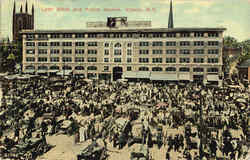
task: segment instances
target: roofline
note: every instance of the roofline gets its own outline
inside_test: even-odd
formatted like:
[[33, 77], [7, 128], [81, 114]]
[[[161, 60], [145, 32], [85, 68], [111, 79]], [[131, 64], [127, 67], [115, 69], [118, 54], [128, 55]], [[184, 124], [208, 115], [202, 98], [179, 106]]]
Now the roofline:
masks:
[[127, 29], [122, 28], [120, 29], [114, 28], [116, 29], [110, 28], [102, 28], [100, 29], [77, 29], [55, 30], [24, 30], [20, 32], [21, 34], [30, 33], [76, 33], [89, 32], [87, 33], [96, 32], [134, 32], [186, 32], [199, 31], [203, 32], [212, 31], [218, 31], [222, 32], [226, 30], [226, 28], [135, 28]]

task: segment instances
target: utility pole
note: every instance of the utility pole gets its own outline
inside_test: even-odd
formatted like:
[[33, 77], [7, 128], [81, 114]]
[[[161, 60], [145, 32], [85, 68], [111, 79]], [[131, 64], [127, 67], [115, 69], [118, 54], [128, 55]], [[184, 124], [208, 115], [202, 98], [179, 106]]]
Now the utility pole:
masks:
[[203, 113], [202, 107], [203, 103], [202, 104], [203, 100], [203, 96], [202, 98], [203, 94], [201, 92], [202, 92], [202, 88], [200, 91], [200, 131], [199, 130], [200, 134], [200, 142], [199, 151], [200, 159], [202, 159], [203, 155], [203, 130], [202, 132], [203, 126], [203, 117], [202, 119]]

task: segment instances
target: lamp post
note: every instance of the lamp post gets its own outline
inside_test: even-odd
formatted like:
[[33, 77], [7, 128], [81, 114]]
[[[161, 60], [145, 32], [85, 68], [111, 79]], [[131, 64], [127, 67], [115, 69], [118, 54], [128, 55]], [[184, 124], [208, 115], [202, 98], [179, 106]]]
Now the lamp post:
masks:
[[200, 135], [200, 142], [199, 151], [200, 159], [202, 159], [203, 155], [203, 108], [202, 110], [203, 104], [203, 99], [204, 93], [202, 92], [203, 90], [201, 89], [199, 93], [200, 97], [200, 107], [199, 109], [200, 115], [199, 119], [200, 117], [200, 131], [199, 129]]

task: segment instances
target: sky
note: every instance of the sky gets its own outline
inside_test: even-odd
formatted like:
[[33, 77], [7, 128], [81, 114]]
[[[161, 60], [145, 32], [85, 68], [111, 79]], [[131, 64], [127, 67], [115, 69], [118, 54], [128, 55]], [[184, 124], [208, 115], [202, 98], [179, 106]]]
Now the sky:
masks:
[[[168, 20], [170, 0], [90, 0], [0, 0], [0, 38], [9, 36], [12, 40], [12, 16], [14, 1], [16, 1], [16, 11], [20, 11], [20, 6], [23, 5], [23, 12], [25, 9], [25, 2], [27, 1], [30, 14], [32, 5], [34, 3], [35, 13], [35, 29], [43, 30], [52, 29], [52, 30], [61, 29], [86, 29], [86, 22], [101, 21], [106, 21], [108, 16], [121, 17], [127, 17], [129, 22], [134, 20], [143, 21], [151, 21], [152, 26], [153, 28], [162, 27], [168, 27]], [[239, 41], [250, 39], [250, 0], [173, 0], [174, 27], [224, 27], [227, 29], [224, 33], [225, 37], [229, 35], [234, 37]]]

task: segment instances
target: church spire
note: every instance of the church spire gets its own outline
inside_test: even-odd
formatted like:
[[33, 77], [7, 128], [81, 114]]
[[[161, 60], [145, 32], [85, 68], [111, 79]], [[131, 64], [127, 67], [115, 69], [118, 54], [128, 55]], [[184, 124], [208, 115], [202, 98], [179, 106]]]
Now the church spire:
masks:
[[25, 12], [28, 13], [28, 7], [27, 0], [26, 1]]
[[32, 4], [32, 15], [34, 15], [34, 4]]
[[13, 16], [16, 12], [16, 4], [14, 0], [14, 5], [13, 12]]
[[168, 28], [174, 28], [173, 17], [172, 4], [172, 0], [170, 0], [170, 6], [169, 17], [168, 24]]
[[22, 14], [22, 6], [21, 4], [20, 11]]

